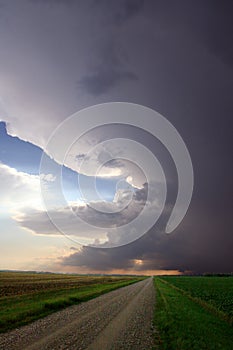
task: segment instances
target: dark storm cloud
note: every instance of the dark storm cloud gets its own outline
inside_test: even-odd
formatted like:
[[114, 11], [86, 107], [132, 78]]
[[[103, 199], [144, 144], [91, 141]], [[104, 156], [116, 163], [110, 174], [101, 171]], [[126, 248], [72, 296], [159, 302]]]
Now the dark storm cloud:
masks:
[[[117, 45], [117, 40], [114, 39], [114, 33], [110, 40], [103, 47], [100, 53], [100, 63], [93, 68], [92, 68], [90, 73], [82, 77], [78, 82], [78, 87], [83, 91], [95, 96], [101, 95], [109, 91], [113, 87], [128, 81], [134, 81], [138, 79], [137, 75], [127, 65], [127, 57], [125, 57], [126, 53], [122, 53], [122, 48]], [[94, 2], [94, 9], [97, 10], [102, 9], [103, 13], [102, 24], [105, 29], [108, 30], [110, 25], [114, 31], [114, 24], [121, 25], [140, 12], [143, 8], [144, 0], [128, 0], [112, 1], [103, 0]]]
[[233, 38], [233, 23], [232, 19], [233, 5], [232, 1], [205, 0], [207, 1], [189, 1], [188, 3], [184, 1], [174, 1], [169, 3], [160, 1], [145, 1], [145, 13], [152, 19], [156, 17], [158, 20], [162, 18], [165, 21], [169, 20], [171, 26], [176, 26], [175, 30], [182, 28], [186, 31], [185, 35], [189, 36], [191, 41], [195, 39], [204, 44], [211, 54], [213, 54], [224, 62], [231, 65], [233, 62], [233, 48], [232, 44]]
[[106, 11], [108, 18], [110, 16], [109, 21], [116, 23], [118, 25], [122, 24], [123, 22], [128, 20], [132, 17], [139, 13], [143, 8], [145, 1], [146, 0], [117, 0], [119, 1], [111, 0], [95, 0], [95, 6], [101, 7]]
[[64, 6], [68, 5], [75, 4], [76, 0], [28, 0], [35, 3], [41, 3], [46, 5], [46, 4], [50, 5], [54, 5], [55, 6], [60, 4], [62, 5], [66, 5]]
[[[222, 225], [215, 221], [218, 230], [218, 235], [213, 235], [212, 225], [206, 225], [205, 220], [198, 218], [194, 218], [187, 223], [183, 224], [182, 228], [167, 236], [164, 232], [164, 218], [158, 223], [157, 228], [150, 231], [145, 236], [130, 244], [122, 247], [107, 249], [100, 249], [88, 247], [83, 247], [81, 251], [76, 252], [67, 257], [62, 260], [62, 264], [66, 266], [76, 266], [98, 271], [110, 271], [114, 269], [133, 269], [139, 272], [147, 270], [175, 270], [200, 273], [209, 271], [216, 272], [232, 271], [231, 255], [231, 247], [224, 248], [226, 241], [224, 242], [223, 237], [229, 241], [230, 237], [230, 228], [227, 236], [226, 232], [221, 232]], [[135, 263], [135, 260], [142, 260], [141, 264]], [[196, 220], [200, 221], [196, 225]], [[207, 217], [211, 220], [213, 218]]]
[[[6, 76], [2, 84], [6, 89], [6, 99], [13, 96], [10, 106], [15, 103], [17, 94], [27, 90], [31, 93], [35, 91], [35, 95], [23, 95], [24, 99], [18, 99], [18, 106], [28, 105], [22, 112], [17, 123], [18, 109], [13, 110], [11, 123], [15, 127], [13, 131], [31, 142], [41, 144], [36, 136], [41, 135], [46, 139], [44, 133], [48, 119], [51, 123], [51, 129], [67, 116], [83, 106], [112, 101], [127, 101], [142, 104], [155, 109], [166, 117], [177, 129], [183, 138], [190, 152], [193, 164], [195, 184], [192, 202], [186, 217], [174, 233], [167, 235], [163, 234], [164, 226], [161, 222], [145, 236], [133, 243], [123, 247], [103, 250], [86, 247], [63, 260], [64, 265], [85, 266], [95, 270], [110, 270], [114, 268], [160, 269], [169, 269], [190, 270], [198, 272], [211, 271], [233, 271], [232, 248], [233, 244], [232, 225], [233, 172], [232, 153], [233, 106], [232, 93], [233, 89], [232, 2], [227, 0], [219, 1], [143, 1], [105, 1], [89, 2], [79, 10], [78, 6], [82, 2], [69, 1], [73, 6], [70, 13], [67, 9], [45, 14], [42, 10], [45, 25], [33, 27], [38, 10], [34, 11], [30, 8], [22, 13], [18, 10], [6, 31], [3, 43], [7, 43], [0, 52], [4, 59], [0, 66]], [[152, 145], [155, 155], [158, 150], [157, 145], [152, 144], [147, 134], [141, 137]], [[38, 116], [31, 120], [31, 111], [39, 111]], [[134, 265], [134, 259], [144, 260], [142, 265]], [[49, 113], [38, 108], [49, 104]], [[24, 23], [27, 23], [21, 36], [15, 35], [19, 33]], [[8, 87], [9, 75], [13, 81]], [[134, 131], [132, 135], [133, 139], [139, 131]], [[42, 96], [49, 96], [48, 103]], [[35, 128], [41, 120], [41, 128]], [[40, 104], [29, 104], [35, 100]], [[9, 50], [9, 57], [4, 57]], [[56, 0], [52, 7], [56, 8]], [[73, 77], [74, 85], [70, 84]], [[27, 111], [28, 119], [24, 118]], [[120, 136], [125, 134], [121, 131]]]
[[[80, 80], [78, 86], [84, 91], [93, 95], [100, 95], [104, 93], [110, 89], [114, 86], [126, 80], [134, 80], [136, 79], [136, 75], [135, 75], [131, 72], [129, 72], [117, 69], [114, 67], [108, 66], [110, 67], [98, 67], [96, 71], [91, 74], [86, 76], [81, 79]], [[107, 64], [109, 63], [105, 62], [107, 66]]]
[[[107, 270], [123, 268], [143, 270], [150, 269], [162, 269], [201, 272], [209, 271], [220, 272], [233, 270], [232, 249], [233, 243], [231, 214], [232, 208], [233, 171], [231, 158], [232, 140], [232, 120], [233, 110], [232, 97], [233, 85], [232, 36], [233, 30], [231, 17], [232, 5], [229, 1], [183, 2], [173, 2], [168, 5], [163, 2], [155, 2], [145, 1], [144, 14], [153, 25], [150, 34], [154, 41], [148, 50], [151, 56], [144, 57], [143, 51], [139, 52], [142, 42], [138, 42], [138, 54], [141, 60], [141, 67], [146, 64], [150, 66], [150, 73], [157, 84], [145, 86], [144, 94], [150, 95], [149, 103], [169, 117], [183, 137], [190, 151], [194, 167], [195, 183], [193, 199], [189, 210], [184, 220], [173, 234], [164, 235], [164, 226], [160, 225], [135, 242], [129, 245], [104, 251], [87, 247], [63, 260], [63, 265], [81, 266], [96, 270]], [[144, 262], [138, 265], [133, 262], [138, 258]]]
[[78, 82], [78, 87], [82, 91], [90, 94], [96, 96], [101, 95], [106, 92], [108, 92], [115, 86], [128, 81], [132, 82], [138, 79], [135, 73], [131, 72], [125, 61], [117, 47], [112, 43], [110, 44], [106, 44], [102, 51], [100, 53], [100, 63], [92, 69], [90, 73], [82, 77]]
[[[233, 40], [233, 23], [232, 19], [233, 7], [233, 3], [230, 1], [226, 1], [220, 2], [216, 0], [214, 1], [209, 1], [203, 2], [201, 6], [197, 6], [193, 5], [193, 14], [189, 16], [190, 20], [189, 22], [196, 31], [199, 36], [200, 40], [204, 43], [210, 52], [220, 59], [225, 63], [231, 65], [233, 64], [233, 48], [232, 44]], [[194, 19], [194, 15], [198, 16], [198, 27]]]
[[[111, 17], [111, 21], [113, 20], [119, 24], [135, 15], [142, 10], [145, 0], [117, 0], [119, 1], [111, 0], [86, 0], [85, 2], [90, 10], [98, 11], [98, 9], [103, 10], [108, 13], [108, 16]], [[34, 3], [40, 3], [56, 5], [60, 4], [65, 5], [75, 4], [79, 5], [77, 0], [28, 0]]]

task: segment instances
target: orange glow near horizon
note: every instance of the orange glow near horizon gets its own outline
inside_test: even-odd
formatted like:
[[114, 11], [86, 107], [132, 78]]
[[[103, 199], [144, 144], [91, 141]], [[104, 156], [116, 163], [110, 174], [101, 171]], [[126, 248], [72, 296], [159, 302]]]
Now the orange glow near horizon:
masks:
[[[147, 270], [127, 269], [116, 269], [104, 271], [105, 270], [97, 270], [93, 271], [93, 270], [82, 267], [83, 268], [71, 267], [59, 266], [56, 270], [55, 272], [53, 269], [53, 273], [54, 272], [60, 273], [59, 272], [65, 273], [96, 274], [105, 274], [112, 275], [110, 274], [131, 275], [140, 275], [151, 276], [170, 275], [183, 275], [183, 273], [178, 270]], [[140, 262], [135, 265], [140, 267], [141, 263], [142, 262]]]

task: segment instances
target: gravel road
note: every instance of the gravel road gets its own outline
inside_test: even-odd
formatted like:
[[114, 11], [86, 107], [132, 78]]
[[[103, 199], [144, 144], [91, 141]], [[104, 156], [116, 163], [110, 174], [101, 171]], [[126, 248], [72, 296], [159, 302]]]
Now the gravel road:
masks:
[[154, 345], [154, 337], [152, 323], [155, 298], [155, 294], [152, 277], [132, 285], [124, 287], [108, 293], [84, 303], [70, 307], [15, 330], [0, 335], [0, 350], [62, 350], [66, 349], [73, 350], [85, 349], [92, 350], [119, 350], [123, 349], [142, 350], [150, 350]]

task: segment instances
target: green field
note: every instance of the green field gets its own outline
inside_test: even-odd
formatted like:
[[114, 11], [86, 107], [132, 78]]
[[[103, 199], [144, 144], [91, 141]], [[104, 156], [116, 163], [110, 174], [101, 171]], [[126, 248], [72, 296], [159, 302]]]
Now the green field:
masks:
[[155, 277], [156, 296], [155, 325], [158, 331], [157, 341], [160, 349], [179, 350], [204, 349], [213, 350], [218, 349], [229, 350], [233, 350], [232, 304], [233, 300], [233, 277], [195, 277], [177, 276], [175, 277]]
[[0, 272], [0, 332], [4, 332], [45, 316], [55, 311], [71, 305], [85, 301], [110, 291], [136, 282], [144, 278], [143, 277], [113, 276], [83, 276], [59, 274], [8, 272]]

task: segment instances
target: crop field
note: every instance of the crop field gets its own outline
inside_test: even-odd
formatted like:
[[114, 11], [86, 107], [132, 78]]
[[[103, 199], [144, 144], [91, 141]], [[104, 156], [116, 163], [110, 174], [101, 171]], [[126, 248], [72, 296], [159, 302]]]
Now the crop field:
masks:
[[168, 277], [156, 277], [154, 281], [157, 293], [155, 316], [154, 322], [159, 333], [158, 340], [158, 347], [161, 349], [178, 350], [195, 349], [204, 349], [213, 350], [217, 349], [232, 350], [233, 338], [232, 316], [233, 296], [233, 277], [194, 277], [178, 276], [176, 277], [170, 276]]
[[37, 319], [45, 316], [55, 311], [80, 302], [85, 301], [110, 291], [136, 282], [144, 277], [112, 276], [88, 276], [42, 273], [0, 272], [0, 332], [4, 332], [8, 330], [30, 322]]
[[183, 276], [181, 277], [170, 277], [168, 278], [164, 277], [163, 279], [186, 292], [192, 297], [197, 299], [201, 302], [205, 301], [207, 308], [209, 303], [213, 309], [215, 308], [225, 314], [226, 318], [232, 323], [233, 315], [233, 277], [206, 277], [202, 276], [198, 277], [187, 277]]

